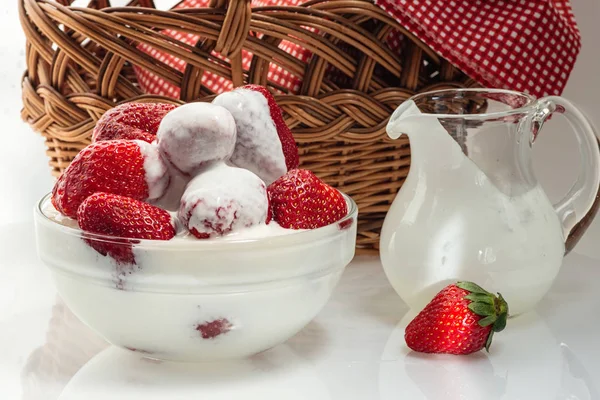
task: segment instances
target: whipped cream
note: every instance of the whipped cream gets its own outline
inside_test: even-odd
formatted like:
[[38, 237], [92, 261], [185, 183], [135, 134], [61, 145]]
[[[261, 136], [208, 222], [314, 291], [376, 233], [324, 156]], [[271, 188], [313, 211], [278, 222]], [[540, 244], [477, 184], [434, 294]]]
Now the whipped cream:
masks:
[[213, 240], [252, 240], [293, 234], [306, 230], [302, 229], [289, 229], [281, 227], [276, 221], [272, 221], [268, 224], [261, 223], [257, 225], [245, 228], [235, 231], [223, 236], [212, 239]]
[[141, 140], [133, 140], [139, 146], [144, 162], [145, 178], [148, 188], [148, 199], [158, 199], [164, 194], [169, 184], [169, 177], [167, 167], [165, 163], [160, 156], [157, 148], [151, 144]]
[[75, 229], [80, 229], [77, 220], [63, 215], [54, 207], [50, 201], [47, 201], [44, 205], [42, 211], [48, 218], [62, 225]]

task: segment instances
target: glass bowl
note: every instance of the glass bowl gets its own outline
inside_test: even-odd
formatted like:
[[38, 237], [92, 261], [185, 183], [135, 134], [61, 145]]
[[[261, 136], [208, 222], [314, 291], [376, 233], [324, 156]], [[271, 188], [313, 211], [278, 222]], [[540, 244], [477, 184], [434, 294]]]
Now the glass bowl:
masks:
[[[244, 357], [261, 352], [285, 341], [297, 333], [312, 320], [327, 302], [343, 271], [354, 256], [357, 227], [357, 206], [346, 194], [349, 214], [338, 222], [318, 229], [301, 231], [286, 235], [249, 240], [197, 240], [177, 238], [170, 241], [135, 240], [85, 233], [75, 226], [68, 226], [50, 217], [50, 195], [46, 195], [35, 209], [37, 247], [40, 258], [50, 269], [58, 291], [68, 306], [82, 321], [112, 344], [158, 359], [182, 361], [197, 361]], [[113, 257], [99, 253], [108, 247], [133, 253], [134, 264], [118, 264]]]

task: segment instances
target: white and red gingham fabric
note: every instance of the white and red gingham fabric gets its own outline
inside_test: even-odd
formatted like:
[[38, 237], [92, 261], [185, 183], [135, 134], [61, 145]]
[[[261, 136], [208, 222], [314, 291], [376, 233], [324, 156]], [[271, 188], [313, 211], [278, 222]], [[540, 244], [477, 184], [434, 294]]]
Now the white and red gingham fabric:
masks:
[[[402, 25], [443, 57], [484, 86], [510, 89], [527, 92], [537, 96], [561, 93], [572, 69], [581, 46], [581, 38], [568, 0], [374, 0], [377, 4], [389, 13]], [[149, 93], [178, 98], [180, 89], [144, 69], [133, 66], [142, 90]], [[298, 77], [271, 63], [267, 78], [292, 93], [298, 93], [302, 82]], [[202, 84], [214, 93], [221, 93], [232, 89], [232, 83], [226, 78], [205, 72], [202, 78]], [[159, 52], [148, 45], [140, 44], [140, 49], [181, 72], [185, 70], [185, 62], [177, 57]], [[282, 41], [278, 47], [306, 63], [312, 55], [309, 51], [288, 41]], [[295, 7], [305, 0], [252, 0], [253, 7], [286, 5]], [[199, 36], [172, 30], [163, 30], [162, 33], [190, 45], [195, 45]], [[186, 8], [208, 7], [210, 0], [185, 0], [175, 8]], [[392, 49], [400, 51], [401, 46], [397, 32], [392, 32], [386, 40]], [[244, 50], [242, 56], [243, 69], [249, 70], [252, 54]]]
[[484, 86], [517, 90], [539, 96], [560, 94], [564, 88], [581, 47], [581, 38], [569, 0], [374, 0], [377, 4], [389, 13], [402, 25], [443, 57]]
[[[142, 89], [147, 93], [155, 94], [178, 98], [181, 89], [144, 69], [134, 66], [134, 70]], [[298, 93], [302, 82], [300, 78], [272, 63], [268, 73], [268, 79], [293, 93]], [[148, 54], [171, 67], [183, 72], [186, 66], [186, 62], [177, 57], [160, 52], [148, 45], [142, 43], [138, 48]], [[214, 93], [220, 93], [231, 90], [233, 86], [232, 82], [225, 78], [205, 71], [202, 80], [202, 84]], [[278, 47], [303, 62], [309, 61], [311, 53], [303, 47], [287, 41], [282, 41]], [[173, 30], [164, 30], [160, 32], [193, 47], [199, 39], [200, 36]], [[300, 5], [305, 0], [252, 0], [252, 7], [259, 7], [284, 5], [293, 6]], [[175, 8], [195, 8], [208, 7], [211, 0], [186, 0], [178, 4]], [[245, 70], [249, 70], [252, 58], [252, 53], [242, 49], [242, 65]], [[216, 57], [222, 58], [218, 53], [212, 53]]]

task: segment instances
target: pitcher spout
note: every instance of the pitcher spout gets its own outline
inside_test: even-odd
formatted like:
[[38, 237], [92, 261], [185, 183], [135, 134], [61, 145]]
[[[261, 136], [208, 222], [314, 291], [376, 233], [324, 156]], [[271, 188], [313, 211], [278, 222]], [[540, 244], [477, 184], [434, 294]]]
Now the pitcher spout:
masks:
[[408, 134], [410, 131], [410, 123], [407, 127], [407, 120], [412, 116], [422, 114], [413, 100], [407, 100], [400, 105], [393, 113], [390, 118], [386, 127], [386, 132], [391, 139], [397, 139], [404, 134]]

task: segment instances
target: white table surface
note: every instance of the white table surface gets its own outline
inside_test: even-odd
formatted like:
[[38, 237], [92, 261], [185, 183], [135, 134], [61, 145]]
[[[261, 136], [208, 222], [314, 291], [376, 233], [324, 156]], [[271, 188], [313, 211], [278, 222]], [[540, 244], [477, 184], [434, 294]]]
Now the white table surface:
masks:
[[521, 399], [589, 400], [600, 399], [600, 350], [598, 343], [600, 298], [597, 293], [600, 270], [597, 260], [575, 254], [569, 256], [553, 288], [535, 311], [509, 320], [506, 330], [496, 336], [489, 354], [482, 352], [468, 356], [421, 355], [408, 350], [403, 339], [405, 326], [414, 314], [402, 302], [387, 282], [377, 258], [360, 256], [347, 269], [331, 300], [313, 322], [288, 342], [253, 358], [223, 363], [191, 364], [152, 361], [107, 344], [73, 315], [56, 294], [47, 269], [38, 262], [32, 248], [33, 234], [27, 226], [10, 234], [9, 261], [1, 266], [0, 301], [4, 306], [0, 313], [0, 399], [205, 399], [254, 400], [307, 399], [316, 400], [466, 399], [470, 400]]
[[[388, 284], [377, 258], [358, 258], [348, 268], [328, 305], [308, 327], [287, 343], [257, 357], [233, 363], [202, 365], [153, 362], [109, 346], [74, 317], [57, 296], [47, 270], [37, 259], [33, 237], [32, 210], [34, 203], [53, 186], [45, 160], [43, 140], [20, 121], [20, 78], [24, 70], [24, 45], [13, 0], [0, 9], [0, 118], [0, 400], [27, 399], [263, 399], [369, 400], [386, 399], [600, 399], [600, 297], [597, 292], [600, 287], [600, 217], [574, 252], [567, 258], [553, 288], [534, 312], [510, 320], [506, 331], [496, 337], [490, 355], [483, 352], [468, 357], [424, 356], [409, 352], [403, 341], [403, 327], [411, 317], [410, 312]], [[600, 33], [600, 2], [574, 2], [575, 11], [584, 37], [584, 47], [564, 95], [580, 104], [595, 123], [599, 125], [600, 59], [595, 41]], [[566, 124], [552, 121], [545, 127], [534, 152], [536, 172], [551, 198], [558, 199], [573, 178], [577, 164], [577, 152], [571, 136], [562, 134]]]

